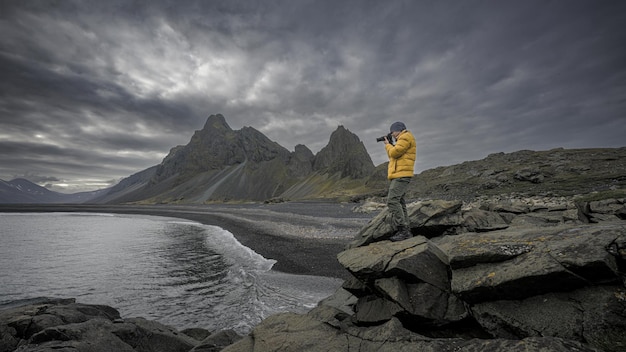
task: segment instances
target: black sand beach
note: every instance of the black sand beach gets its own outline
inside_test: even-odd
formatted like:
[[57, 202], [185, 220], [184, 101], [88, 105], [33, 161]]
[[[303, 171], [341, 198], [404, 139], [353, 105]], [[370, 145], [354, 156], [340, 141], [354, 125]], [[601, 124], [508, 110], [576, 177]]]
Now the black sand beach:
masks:
[[0, 205], [0, 212], [84, 212], [137, 214], [180, 218], [220, 227], [232, 233], [239, 242], [265, 257], [277, 261], [273, 268], [278, 271], [296, 274], [346, 278], [350, 275], [338, 262], [336, 256], [369, 220], [373, 215], [358, 214], [351, 211], [352, 205], [348, 204], [317, 202], [297, 202], [299, 203], [257, 204], [170, 205], [137, 205], [19, 204]]

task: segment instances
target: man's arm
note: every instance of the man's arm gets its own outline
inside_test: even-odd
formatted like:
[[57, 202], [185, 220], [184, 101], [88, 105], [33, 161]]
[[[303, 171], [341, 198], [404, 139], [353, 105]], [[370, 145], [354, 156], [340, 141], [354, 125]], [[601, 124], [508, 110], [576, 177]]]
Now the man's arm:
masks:
[[390, 158], [398, 158], [407, 152], [408, 148], [410, 147], [410, 143], [407, 138], [403, 138], [402, 134], [396, 142], [395, 146], [390, 144], [386, 144], [385, 146], [387, 153]]

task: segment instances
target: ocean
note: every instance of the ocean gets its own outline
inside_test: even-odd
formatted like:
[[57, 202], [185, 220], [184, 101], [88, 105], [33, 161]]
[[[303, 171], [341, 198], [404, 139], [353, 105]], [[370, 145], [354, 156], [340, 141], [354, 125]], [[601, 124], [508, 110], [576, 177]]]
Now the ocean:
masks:
[[265, 258], [239, 243], [232, 234], [221, 228], [181, 219], [153, 216], [87, 213], [0, 213], [0, 309], [16, 301], [30, 301], [41, 297], [74, 298], [80, 303], [109, 305], [119, 310], [123, 317], [142, 317], [181, 329], [197, 327], [209, 330], [233, 329], [241, 334], [246, 334], [259, 322], [270, 315], [281, 312], [303, 313], [316, 306], [319, 301], [334, 293], [344, 280], [326, 277], [286, 274], [271, 269], [275, 261]]

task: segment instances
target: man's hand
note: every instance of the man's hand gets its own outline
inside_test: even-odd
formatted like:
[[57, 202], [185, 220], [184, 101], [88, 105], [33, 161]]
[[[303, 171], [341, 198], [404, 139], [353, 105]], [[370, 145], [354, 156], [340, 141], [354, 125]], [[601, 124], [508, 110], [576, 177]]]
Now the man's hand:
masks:
[[385, 136], [384, 141], [385, 146], [386, 145], [390, 143], [387, 138], [387, 136]]

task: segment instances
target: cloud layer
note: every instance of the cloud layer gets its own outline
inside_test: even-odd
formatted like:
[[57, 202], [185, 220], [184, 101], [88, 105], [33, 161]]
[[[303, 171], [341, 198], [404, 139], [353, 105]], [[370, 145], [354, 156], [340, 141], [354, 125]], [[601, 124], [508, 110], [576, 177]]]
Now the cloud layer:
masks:
[[250, 125], [290, 150], [302, 143], [315, 152], [327, 144], [331, 133], [341, 124], [361, 138], [376, 164], [386, 161], [383, 147], [374, 140], [388, 131], [390, 123], [403, 120], [419, 141], [416, 171], [482, 158], [491, 153], [530, 149], [606, 147], [625, 147], [626, 123], [626, 3], [622, 1], [398, 1], [167, 1], [136, 2], [114, 1], [6, 1], [0, 2], [0, 179], [24, 177], [57, 190], [75, 191], [100, 188], [160, 162], [172, 146], [186, 144], [195, 130], [200, 129], [209, 115], [221, 112], [234, 130]]

